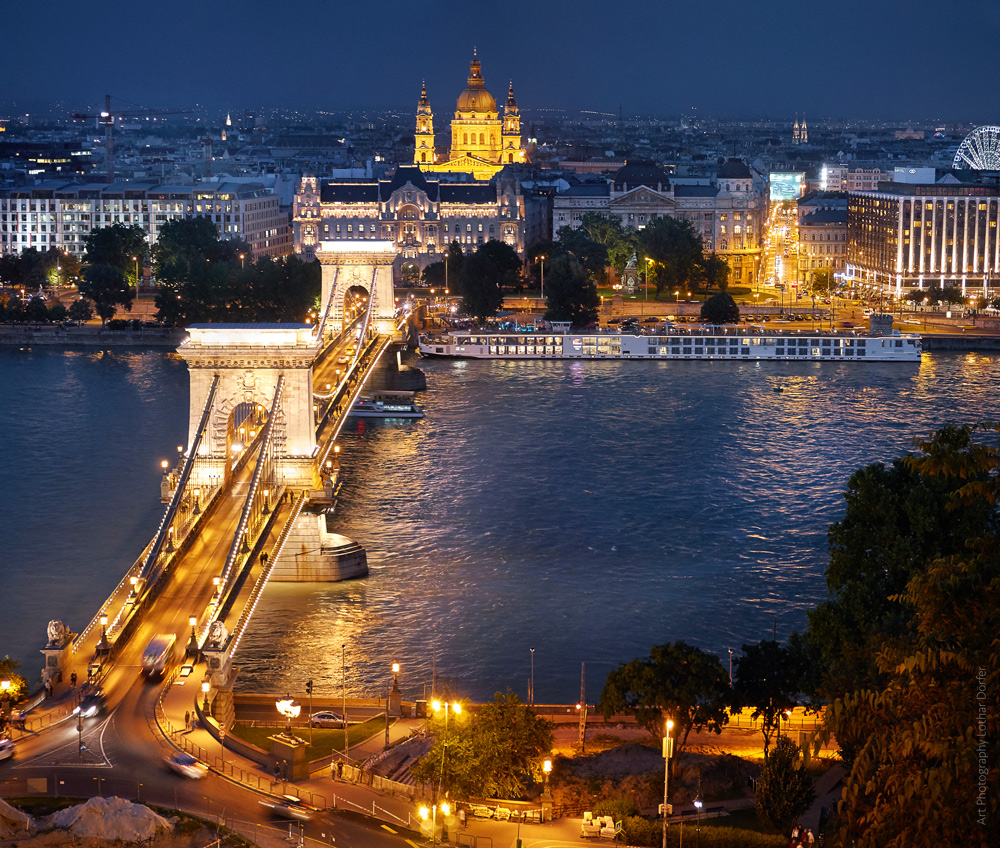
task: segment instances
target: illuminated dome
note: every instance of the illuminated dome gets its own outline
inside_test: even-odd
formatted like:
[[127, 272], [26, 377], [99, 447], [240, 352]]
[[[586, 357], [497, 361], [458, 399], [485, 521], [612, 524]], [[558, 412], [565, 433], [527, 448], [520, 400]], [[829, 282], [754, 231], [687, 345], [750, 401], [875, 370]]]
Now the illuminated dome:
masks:
[[467, 88], [462, 92], [457, 101], [456, 111], [460, 112], [497, 113], [496, 102], [492, 95], [485, 89], [485, 84], [481, 72], [481, 66], [474, 48], [474, 57], [470, 64], [470, 74], [467, 81]]

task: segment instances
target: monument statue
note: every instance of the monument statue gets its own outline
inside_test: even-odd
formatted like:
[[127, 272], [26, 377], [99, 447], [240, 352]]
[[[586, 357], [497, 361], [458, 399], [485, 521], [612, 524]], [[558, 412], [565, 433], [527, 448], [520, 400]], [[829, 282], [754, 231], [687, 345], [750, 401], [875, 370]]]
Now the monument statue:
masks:
[[208, 642], [210, 645], [220, 646], [224, 645], [228, 638], [229, 633], [223, 621], [219, 620], [215, 620], [210, 624]]
[[70, 634], [69, 630], [63, 622], [59, 620], [51, 620], [47, 626], [48, 641], [50, 645], [62, 646], [67, 640]]

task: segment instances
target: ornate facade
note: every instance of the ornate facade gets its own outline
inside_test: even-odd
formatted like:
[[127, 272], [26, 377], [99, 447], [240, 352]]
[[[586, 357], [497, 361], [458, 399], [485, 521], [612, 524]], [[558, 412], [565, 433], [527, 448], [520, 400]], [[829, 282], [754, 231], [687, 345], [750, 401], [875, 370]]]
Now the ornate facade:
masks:
[[318, 180], [315, 176], [305, 175], [296, 194], [293, 226], [296, 252], [311, 258], [315, 256], [317, 244], [322, 241], [381, 240], [392, 242], [400, 256], [399, 264], [410, 260], [420, 267], [438, 260], [449, 244], [457, 240], [467, 252], [492, 239], [504, 242], [522, 254], [525, 246], [525, 222], [524, 199], [518, 180], [501, 173], [489, 182], [450, 182], [428, 178], [416, 165], [400, 165], [390, 180]]
[[528, 161], [522, 146], [519, 111], [511, 82], [502, 118], [494, 98], [486, 88], [479, 61], [474, 51], [466, 88], [458, 98], [451, 126], [451, 146], [447, 153], [437, 151], [435, 147], [433, 115], [425, 85], [423, 84], [416, 114], [414, 161], [422, 170], [430, 172], [454, 172], [471, 173], [477, 181], [489, 179], [506, 165]]
[[730, 265], [732, 284], [750, 284], [756, 279], [760, 263], [764, 222], [767, 216], [766, 180], [741, 160], [731, 159], [720, 166], [712, 184], [692, 184], [672, 183], [667, 174], [651, 162], [633, 162], [620, 169], [611, 181], [587, 183], [573, 187], [555, 196], [553, 203], [553, 233], [557, 235], [560, 227], [578, 228], [583, 214], [591, 212], [618, 218], [624, 226], [640, 230], [657, 217], [670, 216], [689, 219], [702, 240], [706, 251], [713, 251]]

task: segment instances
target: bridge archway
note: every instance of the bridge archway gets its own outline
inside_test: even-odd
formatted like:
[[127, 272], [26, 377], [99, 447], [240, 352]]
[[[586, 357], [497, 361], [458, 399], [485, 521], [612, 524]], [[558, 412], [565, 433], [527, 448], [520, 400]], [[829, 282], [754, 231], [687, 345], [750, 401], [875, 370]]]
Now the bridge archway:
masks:
[[187, 444], [192, 444], [215, 376], [220, 378], [206, 433], [201, 443], [192, 476], [193, 485], [210, 485], [229, 474], [235, 443], [264, 426], [280, 378], [284, 377], [283, 389], [274, 424], [274, 452], [277, 459], [276, 472], [288, 485], [309, 486], [313, 484], [312, 457], [316, 447], [313, 402], [313, 364], [319, 348], [311, 325], [194, 325], [189, 328], [189, 338], [177, 351], [189, 365], [190, 380], [189, 436]]
[[322, 266], [322, 303], [324, 310], [329, 303], [330, 312], [327, 318], [327, 325], [334, 334], [342, 330], [345, 320], [344, 306], [347, 292], [353, 288], [364, 289], [372, 300], [372, 318], [375, 332], [390, 336], [394, 331], [395, 304], [392, 277], [392, 267], [397, 255], [394, 242], [379, 240], [357, 241], [322, 241], [316, 245], [315, 254]]

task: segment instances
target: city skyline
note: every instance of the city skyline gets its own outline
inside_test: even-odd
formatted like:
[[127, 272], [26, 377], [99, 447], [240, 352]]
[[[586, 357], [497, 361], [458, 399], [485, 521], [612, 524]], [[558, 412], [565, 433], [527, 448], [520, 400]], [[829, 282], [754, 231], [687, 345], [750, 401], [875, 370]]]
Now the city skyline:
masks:
[[870, 119], [995, 123], [1000, 112], [1000, 96], [981, 82], [989, 77], [990, 46], [1000, 34], [1000, 11], [981, 0], [960, 0], [948, 18], [963, 21], [962, 27], [944, 25], [929, 2], [875, 5], [849, 0], [833, 15], [775, 0], [750, 7], [730, 0], [693, 8], [639, 1], [625, 20], [609, 3], [590, 4], [585, 8], [559, 0], [538, 7], [514, 0], [506, 15], [470, 15], [467, 5], [448, 2], [431, 17], [416, 7], [390, 2], [374, 27], [369, 10], [306, 2], [294, 16], [278, 19], [256, 2], [241, 4], [239, 15], [225, 5], [209, 8], [184, 0], [167, 7], [135, 7], [116, 0], [101, 2], [99, 13], [58, 0], [49, 7], [56, 25], [41, 29], [26, 3], [8, 10], [9, 32], [17, 32], [2, 60], [8, 103], [63, 103], [79, 112], [101, 104], [105, 93], [136, 104], [245, 108], [253, 104], [332, 111], [413, 109], [424, 79], [434, 109], [448, 110], [463, 85], [473, 47], [478, 50], [487, 87], [498, 97], [512, 79], [522, 108], [584, 110], [665, 116], [690, 113], [737, 118], [749, 116]]

